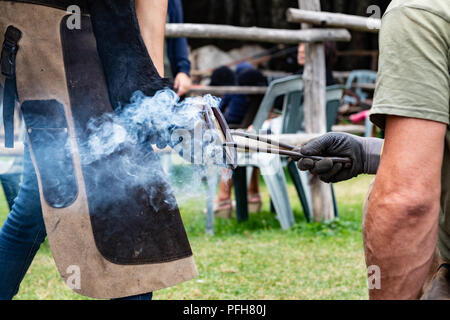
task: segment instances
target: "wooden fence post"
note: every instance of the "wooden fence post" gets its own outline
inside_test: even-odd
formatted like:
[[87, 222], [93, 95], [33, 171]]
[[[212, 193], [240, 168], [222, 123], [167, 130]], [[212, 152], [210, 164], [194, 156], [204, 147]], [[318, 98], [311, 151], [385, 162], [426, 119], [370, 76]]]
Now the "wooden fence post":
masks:
[[[306, 132], [311, 134], [316, 133], [326, 133], [326, 72], [324, 43], [306, 43], [306, 62], [303, 75], [304, 83], [304, 106], [305, 128]], [[310, 184], [312, 196], [314, 220], [319, 221], [330, 220], [334, 218], [334, 212], [332, 195], [330, 186], [322, 182], [316, 177], [313, 176]], [[321, 11], [320, 0], [299, 0], [299, 7], [304, 10]], [[312, 28], [310, 24], [302, 24], [302, 29]]]

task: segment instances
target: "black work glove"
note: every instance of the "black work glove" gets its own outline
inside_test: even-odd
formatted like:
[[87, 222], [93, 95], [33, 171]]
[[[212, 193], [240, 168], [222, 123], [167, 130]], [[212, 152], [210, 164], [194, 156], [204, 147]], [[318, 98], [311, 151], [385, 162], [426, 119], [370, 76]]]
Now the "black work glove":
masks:
[[336, 163], [331, 160], [326, 158], [318, 161], [306, 158], [301, 159], [298, 163], [299, 170], [309, 171], [313, 174], [319, 176], [322, 181], [327, 183], [348, 180], [362, 173], [375, 174], [379, 164], [383, 140], [375, 138], [365, 138], [345, 133], [329, 133], [311, 141], [299, 148], [299, 150], [302, 154], [310, 156], [335, 157], [349, 157], [352, 161], [351, 166], [347, 167], [342, 163]]

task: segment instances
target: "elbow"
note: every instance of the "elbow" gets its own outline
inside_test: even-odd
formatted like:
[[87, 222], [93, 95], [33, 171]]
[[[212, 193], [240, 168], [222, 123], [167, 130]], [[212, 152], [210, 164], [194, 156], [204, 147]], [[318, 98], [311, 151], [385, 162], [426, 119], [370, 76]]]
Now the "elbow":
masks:
[[395, 225], [397, 222], [406, 225], [413, 223], [418, 223], [416, 222], [435, 213], [437, 215], [439, 211], [440, 203], [440, 193], [432, 190], [424, 190], [421, 188], [405, 188], [407, 189], [398, 188], [394, 190], [386, 192], [385, 190], [376, 190], [375, 187], [369, 201], [368, 214], [374, 217], [379, 216], [380, 218], [389, 220], [391, 225]]
[[420, 218], [428, 215], [440, 206], [437, 204], [439, 203], [438, 199], [433, 200], [433, 199], [425, 197], [419, 197], [415, 198], [412, 196], [403, 196], [403, 199], [399, 199], [401, 195], [396, 195], [391, 197], [390, 197], [384, 201], [379, 203], [379, 205], [384, 207], [387, 212], [392, 212], [394, 216], [397, 212], [400, 218], [405, 218], [409, 219], [416, 218]]
[[[432, 245], [433, 247], [434, 237], [429, 238], [430, 235], [437, 235], [437, 229], [439, 213], [439, 197], [425, 196], [415, 196], [413, 193], [407, 194], [395, 192], [382, 197], [376, 194], [370, 198], [368, 205], [368, 209], [365, 213], [363, 219], [363, 236], [366, 248], [372, 256], [379, 255], [384, 256], [387, 252], [391, 252], [397, 248], [403, 248], [404, 252], [408, 252], [407, 246], [413, 246], [415, 251], [418, 247], [429, 247], [431, 238]], [[417, 247], [413, 243], [420, 243]]]
[[399, 261], [403, 261], [401, 257], [413, 257], [417, 260], [417, 252], [421, 252], [421, 250], [432, 250], [436, 247], [437, 230], [440, 205], [440, 196], [434, 192], [422, 192], [413, 189], [406, 192], [399, 190], [388, 193], [378, 190], [374, 186], [363, 221], [363, 236], [365, 244], [366, 256], [370, 257], [371, 261], [390, 261], [395, 264]]

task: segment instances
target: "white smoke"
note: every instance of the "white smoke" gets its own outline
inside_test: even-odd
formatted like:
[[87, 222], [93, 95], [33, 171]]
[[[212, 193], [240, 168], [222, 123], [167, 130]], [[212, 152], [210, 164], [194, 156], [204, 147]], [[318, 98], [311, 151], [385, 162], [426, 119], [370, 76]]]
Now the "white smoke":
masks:
[[[215, 167], [217, 163], [221, 163], [222, 151], [221, 142], [214, 138], [214, 134], [203, 131], [199, 134], [194, 133], [204, 122], [202, 106], [218, 107], [221, 100], [210, 95], [185, 99], [181, 101], [174, 91], [166, 89], [158, 92], [152, 97], [145, 96], [142, 92], [136, 92], [133, 96], [130, 104], [122, 108], [116, 113], [102, 115], [101, 118], [91, 119], [88, 125], [89, 134], [86, 140], [80, 147], [80, 155], [83, 165], [90, 165], [100, 162], [112, 155], [126, 149], [117, 160], [105, 168], [98, 166], [101, 170], [105, 170], [116, 179], [123, 181], [125, 194], [127, 188], [134, 185], [138, 186], [145, 185], [149, 198], [149, 203], [156, 209], [162, 205], [153, 198], [161, 186], [180, 195], [177, 202], [186, 200], [192, 197], [198, 197], [199, 193], [204, 191], [203, 180], [207, 172], [219, 171], [219, 167], [211, 171], [211, 167]], [[154, 144], [163, 149], [167, 142], [180, 141], [180, 135], [183, 141], [189, 141], [188, 147], [195, 147], [187, 152], [184, 143], [183, 158], [192, 158], [197, 159], [196, 165], [192, 167], [181, 176], [177, 176], [176, 170], [169, 170], [169, 176], [165, 175], [161, 169], [159, 156], [153, 152], [150, 145]], [[162, 201], [172, 208], [178, 204], [173, 197], [169, 196]], [[148, 147], [148, 153], [134, 152], [134, 146], [143, 146]], [[200, 156], [196, 155], [196, 151], [200, 151]], [[170, 180], [173, 186], [168, 186]], [[179, 152], [179, 148], [173, 148]]]

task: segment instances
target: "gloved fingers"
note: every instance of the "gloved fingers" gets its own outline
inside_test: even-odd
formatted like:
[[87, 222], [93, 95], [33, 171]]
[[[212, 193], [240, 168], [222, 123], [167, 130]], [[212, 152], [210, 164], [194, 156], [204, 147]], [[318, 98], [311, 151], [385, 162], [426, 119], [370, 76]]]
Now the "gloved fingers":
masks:
[[299, 160], [297, 165], [298, 165], [299, 170], [304, 171], [308, 171], [314, 168], [315, 165], [314, 160], [306, 158], [303, 158]]
[[338, 173], [342, 170], [343, 166], [343, 164], [341, 163], [335, 163], [330, 171], [324, 174], [320, 175], [320, 179], [325, 183], [336, 182], [335, 178]]
[[334, 145], [335, 141], [334, 136], [330, 134], [326, 134], [324, 135], [312, 140], [304, 145], [300, 147], [300, 152], [305, 155], [314, 156], [318, 156], [325, 155], [326, 151], [332, 146]]
[[333, 181], [329, 181], [332, 182], [338, 182], [347, 180], [351, 179], [356, 176], [357, 176], [357, 174], [353, 174], [351, 173], [351, 169], [344, 169], [339, 172], [333, 177]]
[[328, 158], [325, 158], [321, 160], [315, 162], [314, 169], [313, 167], [310, 171], [312, 174], [322, 176], [320, 175], [326, 174], [332, 170], [334, 164], [332, 160]]

